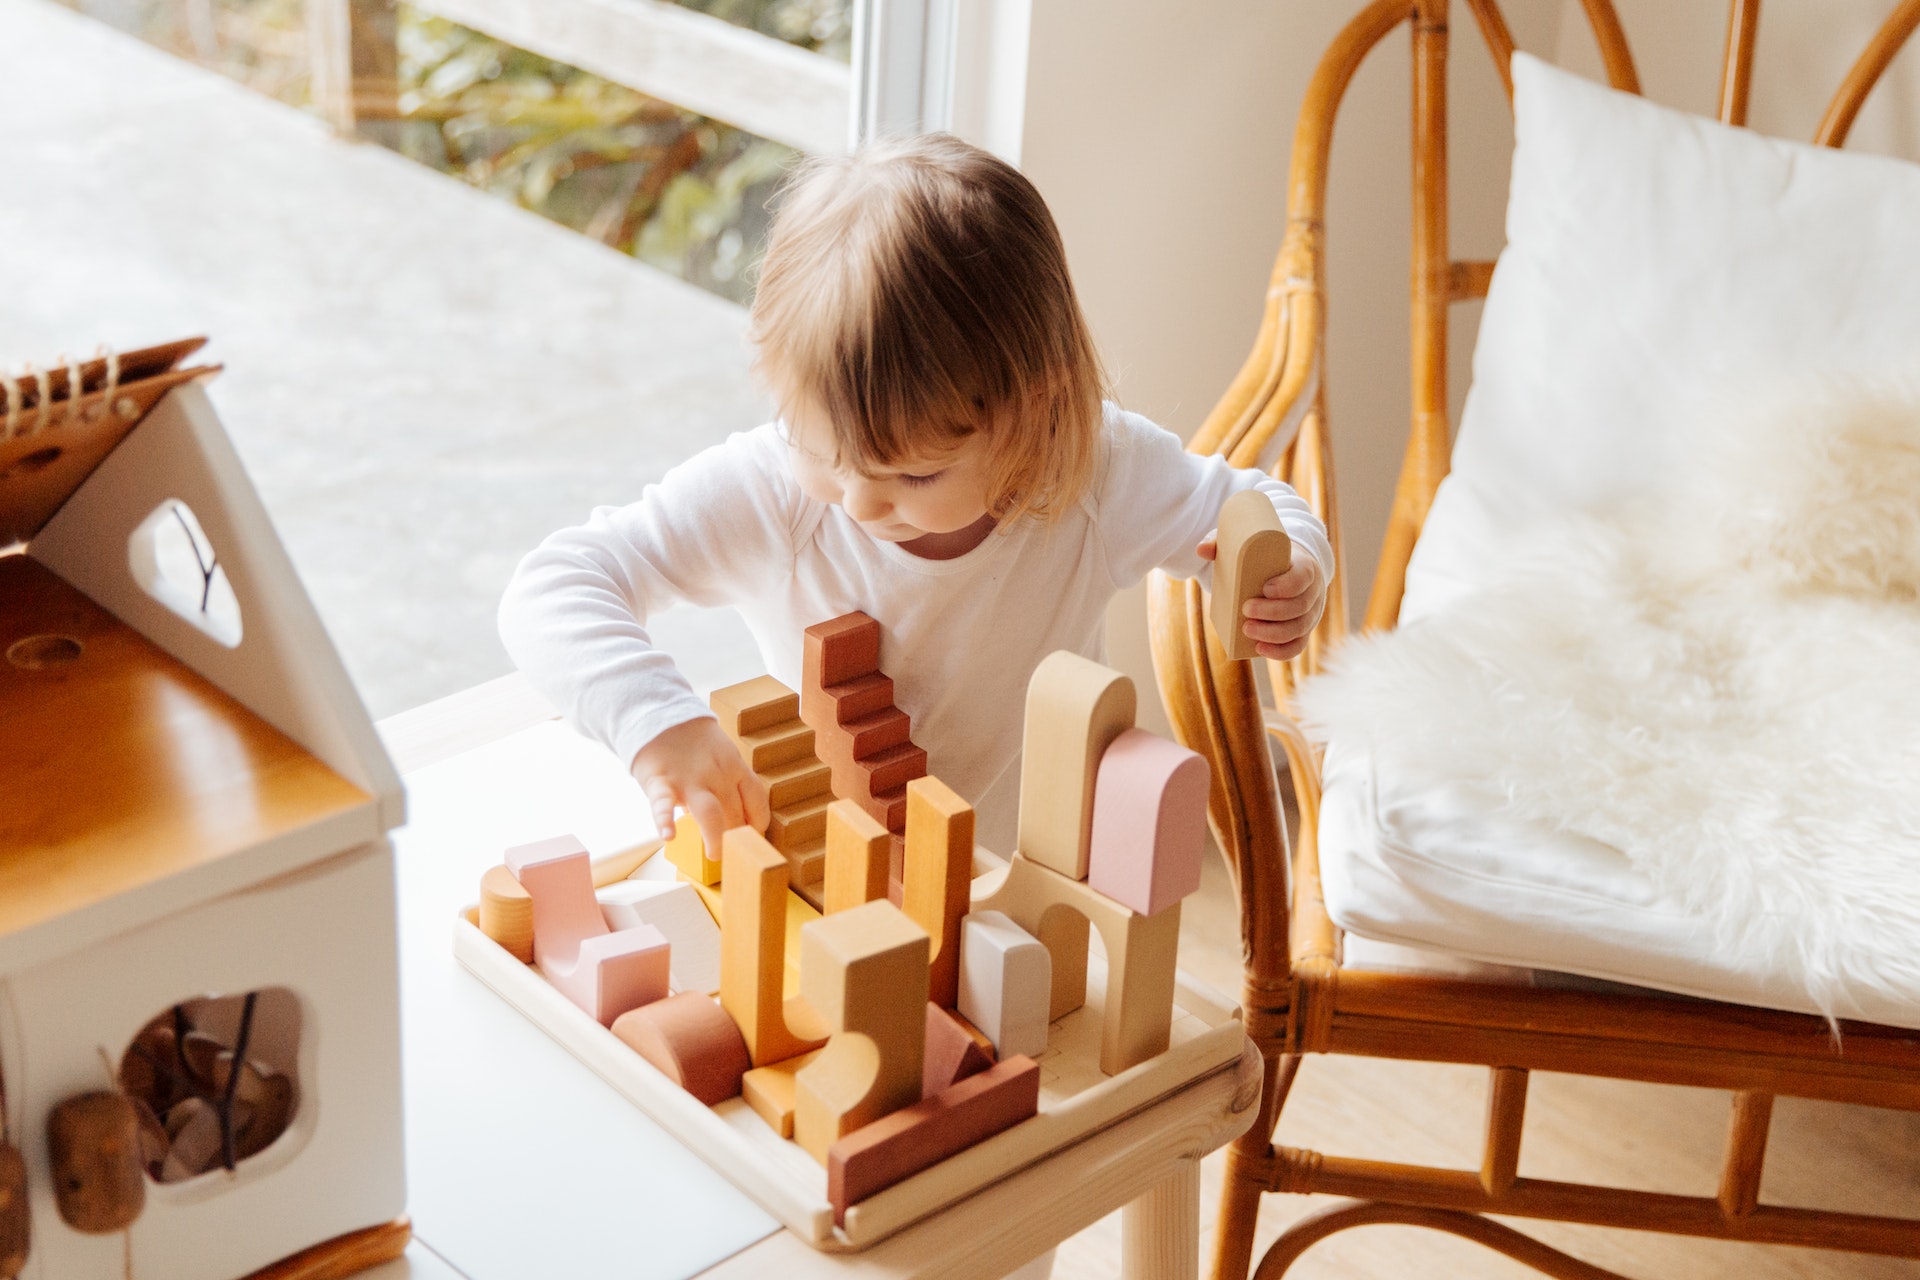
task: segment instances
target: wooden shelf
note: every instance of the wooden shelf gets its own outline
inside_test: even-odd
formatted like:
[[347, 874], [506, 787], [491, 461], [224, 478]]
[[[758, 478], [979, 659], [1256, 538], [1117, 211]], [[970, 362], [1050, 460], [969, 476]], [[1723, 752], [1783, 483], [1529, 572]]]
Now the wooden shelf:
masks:
[[[234, 854], [372, 800], [278, 731], [22, 553], [0, 558], [0, 937]], [[71, 660], [23, 667], [5, 656], [18, 642], [37, 636], [64, 637], [79, 644]]]

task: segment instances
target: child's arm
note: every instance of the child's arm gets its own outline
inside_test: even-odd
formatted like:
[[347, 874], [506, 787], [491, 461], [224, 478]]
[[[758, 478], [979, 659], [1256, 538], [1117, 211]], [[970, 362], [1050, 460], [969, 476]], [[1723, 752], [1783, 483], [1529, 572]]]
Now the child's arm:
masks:
[[766, 793], [668, 655], [654, 646], [645, 627], [648, 615], [678, 603], [719, 606], [771, 588], [791, 564], [796, 495], [785, 470], [783, 447], [769, 428], [730, 438], [672, 471], [630, 506], [597, 508], [586, 524], [554, 533], [520, 563], [500, 605], [500, 637], [517, 666], [574, 726], [627, 761], [664, 833], [671, 830], [673, 808], [683, 806], [697, 821], [714, 851], [726, 826], [766, 823]]
[[1223, 458], [1188, 453], [1176, 436], [1135, 415], [1110, 412], [1108, 438], [1113, 450], [1100, 500], [1100, 517], [1116, 586], [1126, 586], [1157, 567], [1180, 576], [1196, 576], [1210, 589], [1218, 512], [1229, 496], [1254, 487], [1270, 498], [1293, 545], [1292, 563], [1287, 572], [1266, 581], [1261, 598], [1245, 603], [1246, 634], [1257, 642], [1259, 656], [1282, 659], [1297, 656], [1323, 612], [1334, 559], [1324, 525], [1291, 487], [1258, 471], [1232, 468]]

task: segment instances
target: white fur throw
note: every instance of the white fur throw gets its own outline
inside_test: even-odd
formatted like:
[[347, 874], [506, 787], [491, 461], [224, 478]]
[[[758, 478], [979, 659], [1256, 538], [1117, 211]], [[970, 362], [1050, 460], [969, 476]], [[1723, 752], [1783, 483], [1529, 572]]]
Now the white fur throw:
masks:
[[1601, 840], [1708, 921], [1739, 966], [1801, 982], [1820, 1009], [1843, 1016], [1868, 989], [1920, 1009], [1920, 391], [1889, 389], [1828, 399], [1822, 408], [1748, 422], [1739, 434], [1724, 434], [1651, 509], [1572, 523], [1475, 596], [1391, 634], [1354, 640], [1298, 698], [1303, 718], [1317, 735], [1365, 746], [1383, 776], [1471, 783], [1523, 819]]

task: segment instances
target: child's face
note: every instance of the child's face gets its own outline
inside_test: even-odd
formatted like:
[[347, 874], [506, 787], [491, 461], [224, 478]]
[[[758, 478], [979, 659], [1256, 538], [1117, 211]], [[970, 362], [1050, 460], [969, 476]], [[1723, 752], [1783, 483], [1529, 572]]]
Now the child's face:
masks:
[[797, 481], [804, 492], [819, 501], [839, 506], [870, 535], [880, 540], [907, 544], [928, 535], [954, 533], [979, 523], [987, 514], [987, 446], [983, 433], [976, 433], [952, 446], [932, 450], [870, 475], [835, 466], [831, 431], [807, 415], [790, 412], [785, 416], [790, 452]]

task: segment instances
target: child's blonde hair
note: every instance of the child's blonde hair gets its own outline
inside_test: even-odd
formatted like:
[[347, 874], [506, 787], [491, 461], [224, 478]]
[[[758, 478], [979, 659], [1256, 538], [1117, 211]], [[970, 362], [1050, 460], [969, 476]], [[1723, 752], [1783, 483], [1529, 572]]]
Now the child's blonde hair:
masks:
[[758, 372], [784, 407], [800, 404], [832, 424], [839, 464], [866, 472], [896, 465], [986, 430], [990, 453], [988, 509], [1006, 525], [1026, 514], [1052, 518], [1073, 505], [1088, 486], [1095, 463], [1105, 377], [1071, 283], [1059, 232], [1036, 188], [1012, 166], [952, 135], [932, 134], [871, 144], [852, 156], [809, 159], [790, 179], [771, 230], [750, 319]]

